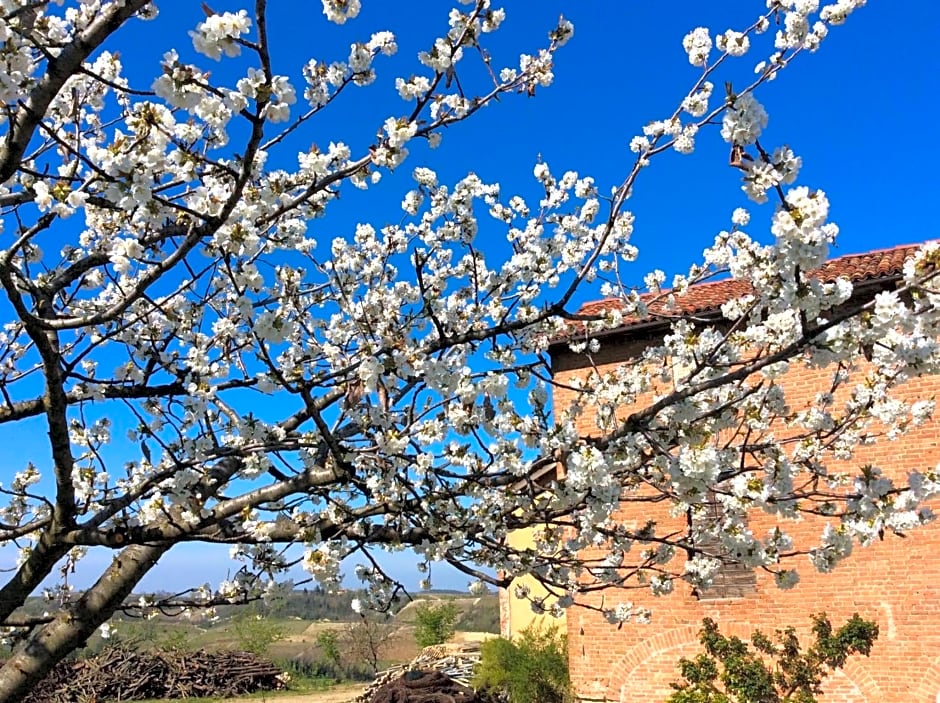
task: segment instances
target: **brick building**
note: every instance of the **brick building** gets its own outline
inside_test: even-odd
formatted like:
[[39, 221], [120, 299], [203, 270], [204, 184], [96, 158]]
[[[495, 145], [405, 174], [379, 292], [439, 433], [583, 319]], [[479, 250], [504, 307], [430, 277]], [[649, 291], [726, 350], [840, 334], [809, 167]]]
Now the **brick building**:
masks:
[[[697, 594], [689, 585], [678, 581], [672, 595], [656, 597], [647, 589], [632, 589], [620, 593], [598, 592], [585, 596], [594, 604], [626, 600], [653, 609], [653, 621], [650, 625], [627, 624], [619, 629], [607, 623], [597, 612], [573, 606], [566, 617], [573, 685], [581, 700], [656, 703], [670, 695], [669, 683], [678, 679], [676, 664], [680, 657], [699, 653], [698, 632], [703, 617], [714, 617], [724, 632], [747, 639], [756, 628], [769, 634], [781, 627], [793, 625], [802, 636], [809, 633], [810, 615], [824, 610], [838, 624], [856, 612], [878, 623], [881, 631], [870, 658], [855, 656], [827, 681], [825, 701], [863, 703], [940, 703], [940, 525], [931, 524], [904, 538], [889, 533], [870, 547], [858, 548], [830, 574], [818, 574], [804, 557], [798, 565], [802, 580], [793, 590], [777, 589], [770, 574], [726, 566], [710, 590]], [[935, 419], [894, 441], [882, 440], [861, 449], [844, 467], [848, 472], [870, 462], [902, 477], [906, 470], [930, 468], [940, 462], [940, 420]], [[850, 277], [860, 300], [897, 285], [904, 262], [917, 248], [910, 246], [832, 259], [818, 273], [820, 280]], [[660, 339], [668, 324], [661, 319], [630, 320], [601, 339], [601, 351], [592, 357], [600, 373], [635, 358], [646, 346]], [[720, 323], [720, 304], [747, 291], [738, 281], [720, 281], [696, 286], [679, 302], [682, 312]], [[825, 389], [832, 371], [790, 370], [783, 380], [791, 407]], [[622, 520], [639, 525], [653, 518], [661, 528], [682, 530], [684, 517], [670, 517], [669, 505], [644, 503], [640, 509], [623, 504]], [[552, 348], [553, 374], [559, 382], [586, 372], [585, 356], [572, 353], [566, 343], [558, 343]], [[909, 381], [899, 391], [912, 399], [940, 396], [940, 377], [924, 377]], [[822, 519], [808, 518], [787, 526], [797, 543], [811, 544], [821, 531]], [[780, 519], [758, 514], [748, 524], [755, 534], [763, 534]], [[571, 391], [559, 385], [553, 399], [556, 408], [566, 407]], [[596, 312], [616, 301], [599, 301], [585, 306], [584, 312]], [[677, 553], [673, 567], [680, 569], [685, 553]], [[593, 429], [586, 424], [579, 429], [586, 435]]]

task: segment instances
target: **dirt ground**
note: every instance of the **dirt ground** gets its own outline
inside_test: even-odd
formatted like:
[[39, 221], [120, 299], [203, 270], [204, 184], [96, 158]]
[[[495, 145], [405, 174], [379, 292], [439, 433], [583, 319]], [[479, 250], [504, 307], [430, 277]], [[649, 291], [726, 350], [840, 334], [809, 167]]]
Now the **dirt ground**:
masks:
[[[342, 685], [336, 686], [326, 691], [312, 693], [292, 695], [281, 695], [271, 696], [267, 699], [269, 703], [348, 703], [363, 691], [365, 686], [358, 685]], [[257, 699], [233, 698], [225, 701], [224, 703], [252, 703]]]

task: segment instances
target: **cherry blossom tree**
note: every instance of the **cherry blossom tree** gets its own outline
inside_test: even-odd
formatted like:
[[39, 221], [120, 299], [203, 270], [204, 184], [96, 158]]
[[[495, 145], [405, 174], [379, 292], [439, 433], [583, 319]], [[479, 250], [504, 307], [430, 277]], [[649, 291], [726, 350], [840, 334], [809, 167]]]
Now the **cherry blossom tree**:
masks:
[[[406, 77], [391, 77], [402, 100], [400, 111], [375, 115], [376, 137], [365, 149], [330, 140], [296, 154], [291, 136], [305, 133], [340, 96], [377, 81], [382, 59], [398, 49], [391, 31], [364, 37], [341, 60], [313, 57], [303, 66], [276, 66], [270, 50], [266, 0], [240, 12], [207, 12], [190, 34], [200, 60], [188, 64], [171, 48], [149, 84], [133, 85], [111, 45], [125, 24], [151, 19], [159, 9], [145, 0], [0, 0], [1, 205], [5, 230], [0, 265], [5, 322], [0, 340], [0, 423], [10, 428], [37, 418], [45, 422], [48, 444], [24, 451], [23, 465], [3, 479], [0, 542], [18, 549], [18, 563], [0, 589], [0, 625], [14, 650], [0, 670], [0, 701], [15, 700], [119, 610], [143, 616], [248, 601], [283, 587], [283, 573], [297, 561], [320, 583], [337, 582], [342, 559], [358, 554], [369, 601], [355, 606], [384, 608], [403, 588], [382, 572], [374, 550], [412, 548], [420, 562], [449, 561], [475, 584], [508, 584], [519, 573], [533, 573], [557, 592], [562, 609], [590, 588], [627, 581], [643, 566], [658, 569], [653, 588], [666, 592], [676, 577], [707, 585], [716, 559], [702, 552], [679, 574], [666, 569], [672, 551], [689, 548], [688, 536], [628, 530], [611, 519], [624, 487], [645, 483], [679, 506], [695, 510], [710, 487], [731, 477], [725, 521], [759, 508], [786, 518], [798, 512], [796, 472], [814, 472], [831, 495], [824, 468], [836, 437], [848, 453], [874, 420], [899, 433], [930, 416], [933, 403], [904, 404], [890, 395], [896, 383], [937, 367], [935, 292], [929, 286], [940, 251], [929, 246], [907, 267], [902, 288], [852, 309], [850, 281], [819, 282], [808, 274], [825, 260], [836, 235], [824, 193], [797, 184], [800, 156], [759, 141], [768, 117], [757, 96], [791, 62], [813, 52], [864, 0], [771, 0], [735, 31], [692, 30], [682, 41], [691, 65], [689, 87], [677, 89], [675, 111], [644, 126], [619, 184], [534, 164], [538, 197], [528, 202], [472, 175], [446, 185], [429, 166], [406, 163], [411, 142], [431, 144], [490, 104], [531, 97], [552, 83], [555, 56], [575, 32], [564, 17], [522, 56], [501, 56], [487, 47], [506, 14], [483, 0], [458, 5]], [[725, 140], [749, 198], [773, 210], [772, 245], [748, 236], [744, 209], [668, 293], [660, 272], [647, 275], [645, 297], [620, 272], [637, 258], [628, 199], [653, 161], [666, 152], [691, 153], [700, 139]], [[731, 328], [711, 331], [677, 315], [665, 340], [646, 354], [684, 371], [675, 389], [625, 417], [618, 412], [656, 384], [646, 364], [584, 379], [573, 407], [551, 411], [548, 345], [569, 334], [576, 352], [596, 349], [596, 335], [707, 278], [723, 274], [751, 283], [751, 293], [724, 306]], [[899, 486], [872, 468], [842, 481], [838, 528], [823, 532], [812, 559], [824, 571], [881, 529], [906, 530], [931, 518], [921, 503], [937, 491], [937, 475], [926, 469]], [[796, 424], [805, 441], [796, 456], [767, 430], [786, 411], [785, 391], [773, 380], [793, 358], [831, 369], [837, 387], [862, 350], [872, 350], [868, 385], [839, 407], [826, 396]], [[229, 544], [240, 567], [235, 578], [161, 599], [130, 598], [140, 580], [174, 546], [189, 542]], [[407, 167], [415, 180], [389, 226], [362, 221], [349, 236], [321, 242], [309, 231], [345, 190], [373, 188], [383, 174]], [[775, 571], [782, 586], [794, 581], [785, 531], [766, 539], [742, 528], [733, 533], [750, 566]], [[65, 577], [90, 549], [111, 550], [114, 559], [90, 588], [76, 594]], [[506, 540], [510, 530], [538, 523], [543, 554], [515, 553]], [[574, 297], [583, 290], [618, 297], [622, 303], [596, 316], [578, 315]], [[757, 53], [759, 62], [750, 84], [722, 87], [722, 69]], [[356, 19], [360, 0], [322, 0], [326, 18], [339, 25]], [[749, 424], [750, 443], [716, 448], [702, 439]], [[28, 616], [20, 607], [59, 573], [43, 616]], [[580, 413], [597, 412], [599, 433], [585, 438], [573, 430]], [[531, 476], [556, 464], [560, 476], [549, 495]], [[604, 612], [614, 622], [646, 616], [624, 604]], [[607, 550], [600, 564], [585, 564], [580, 556], [587, 545]], [[504, 241], [503, 255], [481, 245], [481, 232]], [[695, 529], [727, 534], [705, 520]]]

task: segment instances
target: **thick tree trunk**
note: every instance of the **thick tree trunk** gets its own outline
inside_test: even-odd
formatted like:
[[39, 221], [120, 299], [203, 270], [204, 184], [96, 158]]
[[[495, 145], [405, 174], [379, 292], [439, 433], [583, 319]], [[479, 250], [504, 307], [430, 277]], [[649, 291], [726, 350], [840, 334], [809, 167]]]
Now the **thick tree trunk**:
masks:
[[131, 593], [140, 580], [171, 546], [152, 546], [134, 545], [126, 548], [115, 557], [112, 563], [94, 585], [71, 607], [64, 610], [51, 622], [39, 628], [17, 649], [0, 670], [0, 703], [13, 703], [22, 700], [31, 688], [43, 678], [55, 665], [76, 648], [81, 646]]

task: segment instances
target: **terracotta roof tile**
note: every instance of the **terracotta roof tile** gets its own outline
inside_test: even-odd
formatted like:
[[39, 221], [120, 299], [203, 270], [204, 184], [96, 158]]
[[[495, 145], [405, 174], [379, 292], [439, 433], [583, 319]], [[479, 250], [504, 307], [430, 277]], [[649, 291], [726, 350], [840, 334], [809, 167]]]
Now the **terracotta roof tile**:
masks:
[[[904, 264], [923, 244], [913, 244], [843, 256], [828, 261], [813, 273], [815, 277], [825, 282], [830, 282], [843, 276], [854, 282], [886, 278], [901, 274]], [[753, 289], [747, 281], [726, 279], [692, 285], [686, 294], [676, 298], [677, 306], [669, 311], [665, 310], [665, 296], [649, 294], [642, 296], [648, 300], [660, 298], [649, 305], [654, 314], [643, 318], [625, 318], [622, 326], [616, 332], [653, 320], [655, 313], [671, 316], [678, 314], [699, 314], [715, 311], [723, 304], [731, 299], [745, 295]], [[623, 302], [617, 298], [608, 298], [586, 303], [579, 309], [578, 314], [597, 315], [609, 310], [620, 308]]]

